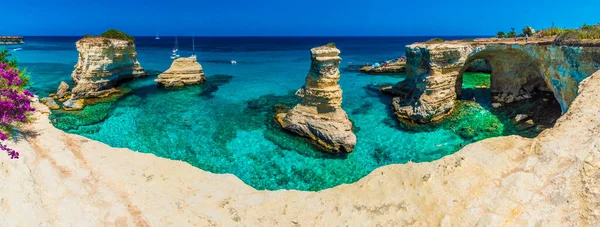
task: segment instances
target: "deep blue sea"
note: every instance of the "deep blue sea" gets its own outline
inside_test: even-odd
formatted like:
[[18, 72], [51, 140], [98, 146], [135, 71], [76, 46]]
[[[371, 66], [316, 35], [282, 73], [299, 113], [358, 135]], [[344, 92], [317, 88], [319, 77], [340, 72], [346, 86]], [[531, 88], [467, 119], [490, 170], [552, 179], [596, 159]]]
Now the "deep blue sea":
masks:
[[[169, 57], [174, 44], [174, 37], [161, 37], [160, 41], [151, 37], [136, 37], [138, 60], [151, 76], [122, 85], [130, 92], [118, 100], [89, 107], [77, 114], [54, 112], [52, 118], [57, 120], [56, 127], [117, 147], [122, 147], [171, 159], [182, 160], [204, 170], [216, 173], [231, 173], [256, 189], [283, 189], [318, 190], [356, 181], [380, 166], [397, 163], [432, 161], [459, 150], [461, 144], [465, 145], [479, 138], [464, 139], [454, 127], [440, 127], [418, 132], [400, 129], [390, 109], [390, 100], [371, 88], [386, 83], [397, 83], [404, 79], [403, 75], [374, 76], [362, 74], [347, 67], [392, 59], [405, 55], [405, 45], [418, 41], [425, 41], [433, 37], [195, 37], [197, 57], [207, 76], [208, 84], [176, 89], [161, 89], [153, 81], [159, 73], [167, 69], [172, 61]], [[342, 62], [340, 84], [343, 90], [343, 107], [355, 125], [358, 140], [355, 151], [345, 156], [323, 154], [303, 139], [283, 131], [273, 122], [274, 106], [278, 104], [293, 105], [297, 101], [293, 93], [303, 85], [310, 66], [310, 48], [326, 44], [333, 41], [341, 51]], [[33, 84], [31, 90], [42, 97], [54, 92], [62, 80], [71, 83], [70, 75], [79, 57], [74, 43], [81, 37], [26, 37], [26, 43], [8, 48], [23, 47], [22, 51], [11, 52], [31, 76]], [[178, 37], [182, 56], [192, 55], [192, 37]], [[470, 37], [441, 37], [448, 39], [461, 39]], [[230, 60], [236, 60], [239, 64], [231, 65]]]

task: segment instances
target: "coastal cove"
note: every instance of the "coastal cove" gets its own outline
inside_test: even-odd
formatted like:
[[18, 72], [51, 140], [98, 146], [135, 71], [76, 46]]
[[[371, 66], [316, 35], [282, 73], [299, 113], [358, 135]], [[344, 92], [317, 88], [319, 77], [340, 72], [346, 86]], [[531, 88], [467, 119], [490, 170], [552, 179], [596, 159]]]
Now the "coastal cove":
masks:
[[[510, 118], [494, 117], [489, 106], [472, 103], [463, 109], [467, 117], [459, 118], [448, 124], [417, 131], [404, 130], [399, 126], [390, 106], [391, 99], [378, 93], [377, 86], [399, 83], [404, 79], [404, 75], [367, 75], [348, 68], [404, 55], [404, 46], [417, 41], [425, 41], [431, 37], [351, 38], [336, 37], [300, 38], [196, 38], [197, 58], [204, 69], [208, 83], [183, 88], [161, 89], [154, 81], [159, 73], [167, 69], [171, 63], [168, 54], [172, 45], [172, 37], [163, 37], [159, 42], [150, 37], [139, 37], [136, 41], [138, 59], [150, 76], [122, 84], [127, 93], [121, 97], [91, 106], [80, 112], [53, 111], [51, 118], [57, 128], [108, 144], [113, 147], [125, 148], [166, 158], [185, 161], [201, 169], [215, 173], [231, 173], [255, 189], [294, 189], [315, 191], [357, 181], [379, 167], [391, 164], [434, 161], [457, 151], [463, 146], [486, 138], [512, 134]], [[344, 156], [321, 153], [303, 139], [282, 131], [272, 119], [275, 106], [282, 104], [292, 108], [298, 101], [294, 93], [303, 83], [310, 65], [308, 49], [334, 41], [341, 51], [341, 79], [339, 83], [343, 91], [342, 107], [354, 124], [357, 143], [354, 152]], [[25, 50], [14, 54], [31, 75], [33, 83], [31, 90], [42, 97], [54, 92], [60, 81], [68, 81], [77, 59], [74, 42], [80, 37], [32, 37], [21, 47]], [[191, 37], [178, 37], [182, 56], [191, 56]], [[458, 127], [464, 125], [476, 127], [475, 135], [466, 136]], [[493, 130], [488, 130], [490, 124], [496, 124]], [[239, 64], [231, 65], [230, 60], [236, 60]]]

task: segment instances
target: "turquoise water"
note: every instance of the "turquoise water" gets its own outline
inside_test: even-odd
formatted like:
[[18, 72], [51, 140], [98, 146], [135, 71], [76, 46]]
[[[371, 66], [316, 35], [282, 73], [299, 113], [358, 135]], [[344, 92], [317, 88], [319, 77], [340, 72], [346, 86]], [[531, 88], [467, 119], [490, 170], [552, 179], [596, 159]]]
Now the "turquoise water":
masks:
[[[176, 89], [161, 89], [153, 81], [159, 72], [166, 70], [170, 64], [169, 54], [172, 47], [172, 38], [166, 37], [158, 41], [143, 37], [136, 40], [140, 64], [152, 75], [123, 85], [130, 92], [117, 100], [88, 107], [82, 112], [70, 113], [55, 111], [51, 118], [58, 120], [55, 124], [58, 128], [109, 144], [114, 147], [126, 147], [135, 151], [152, 153], [165, 158], [185, 161], [201, 169], [216, 173], [232, 173], [248, 184], [258, 189], [285, 189], [318, 190], [356, 181], [378, 167], [396, 163], [432, 161], [457, 151], [462, 146], [481, 139], [504, 134], [505, 125], [485, 108], [477, 104], [467, 105], [461, 118], [451, 119], [447, 123], [424, 130], [407, 130], [399, 126], [390, 109], [390, 100], [371, 88], [382, 84], [402, 82], [403, 76], [373, 76], [346, 69], [351, 61], [354, 66], [403, 56], [405, 44], [431, 39], [428, 37], [357, 38], [196, 38], [198, 60], [202, 64], [208, 79], [208, 84]], [[282, 131], [272, 120], [275, 106], [281, 104], [292, 106], [297, 102], [293, 92], [302, 86], [310, 66], [309, 48], [335, 41], [342, 52], [342, 73], [340, 84], [343, 90], [343, 107], [354, 124], [358, 141], [354, 152], [344, 156], [326, 154], [318, 151], [304, 139]], [[62, 80], [70, 82], [70, 74], [78, 57], [74, 43], [78, 37], [28, 38], [23, 51], [13, 53], [31, 74], [33, 83], [32, 91], [41, 96], [54, 92]], [[179, 37], [180, 49], [191, 50], [191, 38]], [[229, 64], [232, 59], [238, 61], [237, 65]], [[470, 128], [478, 124], [484, 127]], [[188, 51], [181, 56], [192, 54]]]

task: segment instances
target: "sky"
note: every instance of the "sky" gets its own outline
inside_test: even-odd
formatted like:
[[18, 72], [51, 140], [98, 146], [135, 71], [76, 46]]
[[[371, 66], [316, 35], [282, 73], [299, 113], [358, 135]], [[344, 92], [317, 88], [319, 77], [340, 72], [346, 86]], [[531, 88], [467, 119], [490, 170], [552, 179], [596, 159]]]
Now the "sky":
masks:
[[207, 36], [441, 36], [464, 35], [493, 35], [500, 31], [509, 31], [512, 26], [519, 31], [525, 26], [531, 26], [537, 29], [550, 27], [554, 21], [556, 27], [580, 27], [583, 23], [592, 24], [600, 22], [600, 0], [504, 0], [498, 1], [476, 0], [415, 0], [411, 1], [395, 0], [270, 0], [197, 0], [145, 1], [123, 0], [78, 0], [0, 0], [0, 13], [2, 20], [0, 27], [0, 35], [47, 36], [80, 36], [86, 34], [96, 35], [111, 28], [115, 28], [135, 36], [152, 36], [158, 33], [162, 36], [184, 35]]

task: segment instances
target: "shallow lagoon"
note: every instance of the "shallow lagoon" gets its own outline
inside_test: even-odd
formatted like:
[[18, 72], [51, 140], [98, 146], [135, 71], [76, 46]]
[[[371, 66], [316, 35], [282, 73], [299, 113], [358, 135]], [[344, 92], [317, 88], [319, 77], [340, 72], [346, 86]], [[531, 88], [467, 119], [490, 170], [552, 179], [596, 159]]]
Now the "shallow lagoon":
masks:
[[[396, 163], [432, 161], [457, 151], [461, 146], [486, 138], [514, 133], [508, 120], [491, 113], [489, 106], [466, 101], [462, 103], [464, 107], [452, 118], [441, 124], [416, 130], [403, 128], [392, 115], [389, 98], [382, 96], [371, 88], [386, 83], [398, 83], [404, 76], [372, 76], [345, 69], [349, 65], [360, 65], [403, 55], [405, 45], [428, 37], [367, 38], [196, 38], [198, 58], [208, 77], [208, 84], [177, 89], [160, 89], [153, 81], [158, 72], [165, 70], [170, 64], [169, 54], [172, 43], [165, 37], [159, 41], [148, 38], [137, 38], [139, 60], [143, 67], [151, 73], [150, 77], [127, 83], [123, 87], [130, 92], [116, 100], [88, 107], [83, 111], [75, 113], [54, 112], [51, 118], [56, 120], [55, 126], [69, 132], [79, 134], [115, 147], [124, 147], [141, 152], [149, 152], [165, 158], [185, 161], [204, 170], [217, 173], [231, 173], [257, 189], [283, 189], [318, 190], [356, 181], [378, 167]], [[344, 156], [329, 155], [318, 151], [303, 139], [280, 130], [271, 118], [276, 104], [292, 105], [297, 101], [293, 92], [302, 86], [310, 65], [309, 48], [334, 41], [341, 50], [342, 70], [343, 107], [354, 124], [358, 142], [354, 152]], [[73, 43], [78, 38], [40, 38], [29, 42], [16, 55], [24, 66], [28, 67], [34, 83], [32, 90], [38, 94], [45, 95], [55, 90], [61, 80], [70, 80], [70, 72], [78, 57]], [[180, 38], [181, 49], [191, 49], [191, 40]], [[231, 59], [237, 60], [237, 65], [228, 64]], [[184, 51], [183, 56], [192, 54]]]

